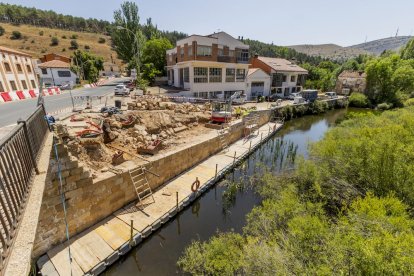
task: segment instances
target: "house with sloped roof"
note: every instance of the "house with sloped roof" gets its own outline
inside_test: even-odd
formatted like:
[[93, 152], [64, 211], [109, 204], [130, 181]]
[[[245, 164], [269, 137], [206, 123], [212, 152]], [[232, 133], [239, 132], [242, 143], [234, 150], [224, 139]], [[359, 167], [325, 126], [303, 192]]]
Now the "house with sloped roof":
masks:
[[54, 86], [61, 86], [69, 84], [72, 89], [74, 85], [79, 82], [78, 76], [70, 69], [70, 64], [66, 62], [59, 60], [52, 60], [36, 65], [39, 69], [39, 75], [41, 79], [43, 84], [47, 87]]
[[302, 91], [305, 83], [308, 72], [306, 69], [302, 68], [294, 63], [285, 59], [278, 58], [262, 57], [256, 55], [250, 62], [250, 68], [260, 68], [265, 72], [271, 77], [270, 90], [270, 94], [276, 94], [281, 97], [288, 97], [292, 93], [298, 92]]
[[337, 80], [335, 89], [337, 93], [337, 94], [344, 95], [349, 95], [353, 92], [357, 92], [364, 93], [366, 92], [366, 76], [365, 72], [361, 71], [355, 71], [345, 70], [339, 75]]
[[271, 79], [270, 75], [263, 71], [262, 69], [258, 68], [250, 68], [248, 71], [247, 75], [246, 86], [246, 96], [248, 100], [255, 100], [259, 97], [268, 97], [270, 94], [270, 89]]

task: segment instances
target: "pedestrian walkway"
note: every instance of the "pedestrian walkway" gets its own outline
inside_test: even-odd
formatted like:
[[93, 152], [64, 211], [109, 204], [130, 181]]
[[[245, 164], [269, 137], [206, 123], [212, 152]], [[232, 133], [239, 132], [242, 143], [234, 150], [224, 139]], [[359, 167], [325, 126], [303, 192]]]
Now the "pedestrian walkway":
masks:
[[[242, 139], [232, 144], [226, 149], [210, 157], [204, 161], [183, 173], [154, 192], [155, 204], [152, 199], [148, 199], [148, 203], [143, 210], [135, 203], [120, 209], [103, 221], [70, 239], [70, 249], [72, 262], [69, 261], [69, 247], [67, 242], [52, 249], [39, 259], [38, 264], [43, 275], [82, 275], [86, 274], [95, 275], [101, 273], [109, 266], [118, 260], [120, 256], [124, 255], [135, 246], [173, 217], [218, 181], [223, 175], [229, 171], [281, 128], [284, 125], [277, 123], [268, 123], [258, 129], [255, 134], [246, 139]], [[200, 188], [194, 193], [191, 188], [197, 178], [200, 182]]]

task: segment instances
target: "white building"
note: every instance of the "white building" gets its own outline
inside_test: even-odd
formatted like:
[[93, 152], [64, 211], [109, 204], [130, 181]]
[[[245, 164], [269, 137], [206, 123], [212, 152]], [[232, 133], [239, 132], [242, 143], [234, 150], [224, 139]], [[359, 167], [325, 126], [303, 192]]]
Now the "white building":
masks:
[[43, 83], [46, 87], [51, 86], [61, 86], [69, 83], [73, 87], [77, 82], [78, 78], [76, 74], [70, 70], [70, 64], [59, 60], [53, 60], [51, 61], [45, 62], [37, 65], [40, 70], [40, 77]]
[[266, 97], [270, 95], [270, 91], [271, 79], [270, 75], [269, 75], [261, 69], [259, 68], [252, 68], [248, 70], [246, 87], [247, 85], [247, 91], [246, 96], [248, 100], [254, 100], [262, 96]]
[[36, 74], [34, 68], [34, 64], [31, 55], [18, 51], [1, 46], [0, 47], [0, 92], [7, 92], [29, 90], [38, 88], [37, 79]]
[[281, 97], [286, 97], [293, 93], [302, 91], [304, 85], [306, 80], [306, 76], [308, 73], [308, 71], [289, 61], [284, 59], [278, 58], [274, 58], [255, 56], [251, 61], [251, 68], [259, 68], [266, 72], [271, 77], [271, 81], [270, 88], [271, 94], [276, 94]]
[[193, 35], [178, 41], [175, 48], [167, 51], [167, 61], [168, 83], [174, 87], [181, 88], [187, 92], [179, 94], [183, 95], [207, 98], [227, 98], [236, 91], [242, 91], [246, 95], [246, 80], [249, 64], [249, 46], [243, 43], [224, 32], [221, 32], [206, 36]]

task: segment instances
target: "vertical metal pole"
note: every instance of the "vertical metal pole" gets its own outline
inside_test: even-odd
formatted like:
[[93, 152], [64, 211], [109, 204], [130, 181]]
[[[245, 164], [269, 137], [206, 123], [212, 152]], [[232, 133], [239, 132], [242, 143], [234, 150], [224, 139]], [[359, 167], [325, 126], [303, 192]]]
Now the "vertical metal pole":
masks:
[[251, 151], [252, 141], [250, 139], [249, 152]]
[[38, 175], [40, 174], [34, 154], [31, 143], [30, 142], [26, 121], [20, 119], [16, 122], [19, 124], [22, 123], [23, 125], [24, 133], [26, 141], [27, 144], [29, 148], [31, 161], [32, 161], [35, 169], [36, 174]]
[[133, 220], [131, 220], [130, 235], [130, 243], [132, 243], [133, 237]]
[[236, 150], [234, 154], [234, 159], [233, 164], [234, 166], [236, 159]]
[[261, 133], [261, 141], [260, 139], [261, 143], [263, 138], [263, 133]]
[[74, 111], [75, 109], [74, 101], [72, 93], [72, 88], [70, 88], [70, 95], [73, 109], [71, 110]]
[[178, 213], [178, 201], [179, 203], [178, 198], [178, 190], [176, 193], [176, 207]]
[[218, 164], [216, 164], [215, 175], [215, 179], [217, 179], [218, 168]]

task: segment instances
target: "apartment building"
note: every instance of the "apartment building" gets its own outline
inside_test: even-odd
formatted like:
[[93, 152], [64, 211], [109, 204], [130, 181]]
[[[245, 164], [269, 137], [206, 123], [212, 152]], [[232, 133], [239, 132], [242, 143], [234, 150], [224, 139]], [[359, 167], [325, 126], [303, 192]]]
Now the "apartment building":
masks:
[[8, 92], [26, 90], [33, 89], [37, 89], [38, 87], [36, 72], [35, 72], [31, 55], [25, 53], [1, 46], [0, 47], [0, 92]]
[[286, 97], [293, 93], [302, 91], [303, 87], [305, 83], [308, 71], [289, 61], [284, 59], [278, 58], [272, 58], [266, 57], [256, 56], [251, 59], [251, 68], [259, 68], [271, 76], [270, 88], [271, 94], [276, 94], [281, 97]]
[[178, 41], [175, 48], [167, 51], [167, 65], [168, 83], [173, 86], [185, 90], [184, 95], [205, 98], [227, 98], [232, 95], [235, 91], [241, 91], [246, 92], [246, 81], [249, 65], [249, 46], [236, 39], [224, 32], [219, 32], [207, 36], [193, 35]]

